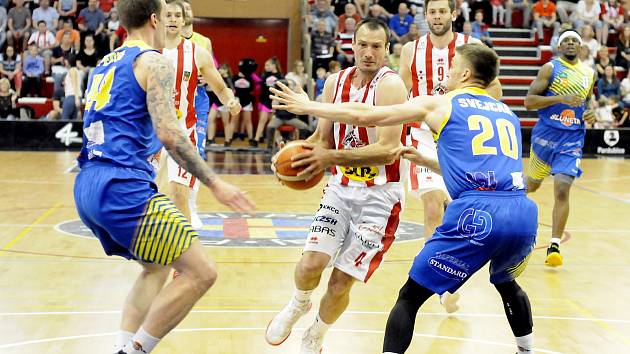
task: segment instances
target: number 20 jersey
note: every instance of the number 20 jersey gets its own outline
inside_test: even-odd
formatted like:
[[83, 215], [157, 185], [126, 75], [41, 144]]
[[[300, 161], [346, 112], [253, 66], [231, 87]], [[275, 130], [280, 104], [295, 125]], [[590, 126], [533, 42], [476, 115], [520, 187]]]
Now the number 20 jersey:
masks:
[[127, 41], [124, 45], [107, 55], [99, 62], [94, 70], [88, 86], [84, 118], [84, 134], [83, 145], [78, 159], [80, 167], [93, 163], [103, 163], [146, 171], [150, 176], [154, 176], [154, 169], [150, 162], [154, 154], [158, 152], [162, 146], [155, 133], [146, 103], [146, 93], [137, 81], [133, 69], [134, 63], [140, 54], [155, 50], [142, 41]]
[[443, 177], [449, 193], [453, 199], [457, 199], [461, 193], [472, 190], [505, 191], [515, 191], [524, 190], [523, 169], [521, 154], [522, 146], [520, 123], [516, 115], [503, 103], [496, 100], [487, 94], [485, 90], [473, 88], [450, 91], [446, 97], [450, 98], [450, 111], [443, 120], [440, 128], [434, 135], [437, 141], [438, 157]]

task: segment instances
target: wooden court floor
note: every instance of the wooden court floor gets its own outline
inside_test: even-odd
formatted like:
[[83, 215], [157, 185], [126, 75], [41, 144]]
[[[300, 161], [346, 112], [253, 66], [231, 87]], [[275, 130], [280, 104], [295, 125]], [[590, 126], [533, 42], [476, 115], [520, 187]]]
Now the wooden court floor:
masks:
[[[0, 152], [0, 353], [14, 354], [49, 353], [110, 353], [120, 316], [119, 309], [140, 268], [135, 263], [104, 256], [97, 240], [61, 232], [59, 224], [78, 219], [71, 194], [75, 174], [66, 172], [74, 165], [75, 152]], [[536, 250], [519, 282], [528, 293], [533, 308], [536, 353], [630, 353], [630, 186], [630, 161], [613, 159], [585, 159], [583, 163], [584, 175], [575, 185], [571, 195], [571, 214], [562, 250], [566, 264], [557, 270], [544, 267], [544, 250]], [[291, 294], [293, 268], [300, 255], [300, 247], [255, 247], [254, 243], [275, 241], [257, 240], [249, 247], [207, 247], [207, 251], [219, 264], [219, 280], [175, 331], [166, 337], [154, 353], [219, 353], [230, 354], [297, 353], [302, 332], [314, 319], [314, 311], [300, 321], [291, 337], [281, 347], [271, 347], [264, 342], [264, 330], [272, 315], [283, 306]], [[487, 269], [482, 269], [462, 289], [461, 311], [452, 316], [446, 316], [435, 297], [429, 300], [417, 319], [413, 343], [408, 353], [515, 353], [514, 344], [498, 295], [488, 282]], [[326, 337], [324, 348], [325, 354], [380, 354], [386, 318], [406, 277], [411, 261], [424, 242], [418, 239], [402, 243], [395, 243], [381, 268], [366, 285], [358, 284], [353, 288], [350, 306]], [[257, 203], [260, 217], [248, 230], [255, 234], [258, 229], [262, 239], [268, 238], [269, 224], [261, 220], [273, 213], [284, 213], [295, 219], [315, 212], [322, 188], [301, 192], [291, 191], [278, 184], [271, 175], [225, 175], [225, 178], [249, 191]], [[533, 197], [540, 209], [539, 245], [546, 244], [550, 236], [552, 184], [548, 179]], [[416, 199], [408, 198], [403, 220], [414, 226], [422, 221], [422, 206]], [[227, 211], [212, 199], [208, 190], [202, 189], [199, 200], [200, 211], [210, 213]], [[261, 157], [241, 160], [232, 156], [232, 160], [245, 166], [241, 171], [260, 171]], [[323, 281], [313, 298], [320, 299]], [[208, 232], [224, 232], [210, 224]]]

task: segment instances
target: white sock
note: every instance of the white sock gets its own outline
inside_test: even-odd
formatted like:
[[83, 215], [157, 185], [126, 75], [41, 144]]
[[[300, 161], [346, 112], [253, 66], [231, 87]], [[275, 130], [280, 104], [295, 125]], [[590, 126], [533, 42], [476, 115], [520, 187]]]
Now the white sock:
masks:
[[292, 300], [296, 306], [304, 306], [309, 303], [311, 294], [312, 294], [313, 290], [302, 290], [296, 289], [293, 296]]
[[315, 335], [323, 336], [331, 326], [333, 324], [328, 324], [323, 321], [320, 317], [318, 312], [318, 314], [316, 317], [315, 322], [311, 325], [310, 329], [312, 333], [317, 334]]
[[148, 333], [141, 327], [131, 340], [122, 350], [127, 354], [142, 354], [149, 353], [156, 347], [160, 340], [160, 339], [152, 336]]
[[516, 342], [518, 349], [518, 353], [530, 353], [532, 352], [533, 344], [533, 333], [520, 337], [516, 337]]
[[398, 353], [388, 352], [383, 352], [383, 354], [396, 354]]
[[553, 237], [553, 235], [550, 241], [550, 243], [557, 243], [555, 244], [560, 245], [561, 241], [561, 238], [559, 237]]
[[124, 348], [124, 347], [132, 338], [134, 334], [133, 332], [132, 332], [120, 330], [117, 333], [116, 340], [114, 346], [114, 352], [116, 353]]

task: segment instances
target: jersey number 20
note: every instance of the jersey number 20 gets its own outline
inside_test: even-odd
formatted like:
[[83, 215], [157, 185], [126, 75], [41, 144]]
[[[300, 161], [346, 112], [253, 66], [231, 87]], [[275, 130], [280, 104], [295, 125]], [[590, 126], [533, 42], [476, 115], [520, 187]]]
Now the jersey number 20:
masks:
[[93, 109], [97, 111], [101, 109], [110, 102], [110, 92], [114, 77], [115, 67], [103, 74], [94, 75], [86, 97], [85, 111], [88, 111]]
[[497, 147], [485, 145], [487, 141], [493, 138], [495, 134], [495, 129], [498, 133], [500, 149], [504, 155], [513, 159], [518, 159], [519, 151], [516, 129], [510, 121], [502, 118], [495, 120], [496, 128], [490, 118], [480, 115], [473, 115], [468, 118], [468, 127], [470, 131], [482, 130], [472, 140], [472, 151], [473, 155], [497, 155]]

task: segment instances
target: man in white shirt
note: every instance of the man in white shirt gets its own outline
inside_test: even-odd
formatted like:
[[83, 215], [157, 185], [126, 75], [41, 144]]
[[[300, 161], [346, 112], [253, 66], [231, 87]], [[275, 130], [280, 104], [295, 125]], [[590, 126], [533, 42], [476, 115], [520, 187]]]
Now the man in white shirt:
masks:
[[47, 29], [46, 21], [40, 20], [37, 25], [38, 30], [32, 33], [28, 40], [28, 44], [35, 43], [38, 49], [40, 55], [44, 56], [45, 70], [46, 74], [50, 73], [50, 61], [52, 53], [52, 48], [56, 46], [56, 41], [55, 37], [52, 32]]

